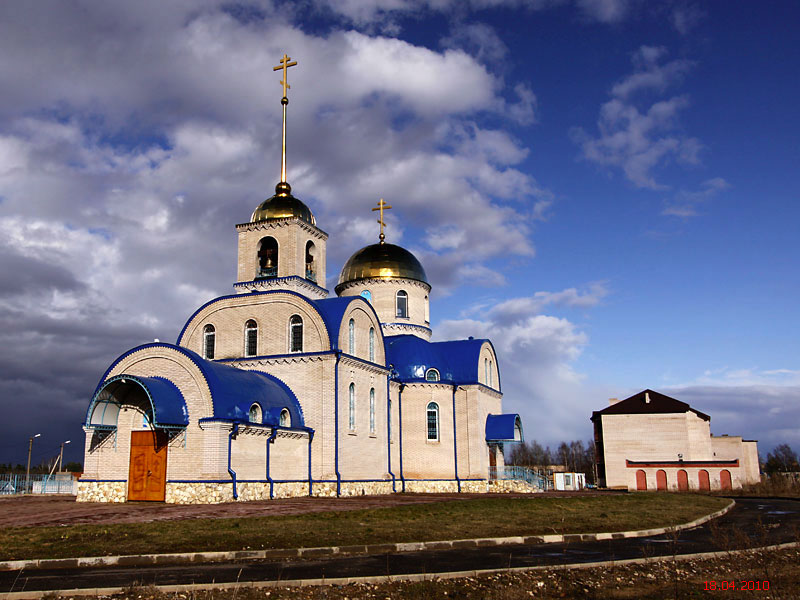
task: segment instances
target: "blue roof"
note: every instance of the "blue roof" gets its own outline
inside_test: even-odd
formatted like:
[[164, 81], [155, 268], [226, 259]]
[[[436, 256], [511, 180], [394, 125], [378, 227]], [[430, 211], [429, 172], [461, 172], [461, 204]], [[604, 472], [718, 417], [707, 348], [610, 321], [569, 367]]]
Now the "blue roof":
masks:
[[[100, 415], [94, 415], [95, 405], [101, 404], [105, 410], [107, 403], [122, 404], [129, 396], [143, 393], [148, 398], [152, 411], [152, 421], [154, 426], [174, 425], [179, 426], [185, 426], [189, 423], [188, 412], [184, 398], [179, 389], [170, 381], [161, 377], [144, 377], [125, 375], [118, 375], [105, 381], [95, 394], [87, 412], [86, 424], [106, 424]], [[108, 396], [100, 397], [103, 391], [108, 392]]]
[[425, 372], [432, 367], [439, 371], [441, 381], [458, 384], [472, 384], [479, 383], [479, 358], [482, 345], [490, 340], [482, 339], [474, 339], [439, 342], [430, 342], [413, 335], [399, 335], [385, 337], [386, 356], [387, 364], [392, 364], [397, 372], [399, 380], [403, 382], [414, 382], [425, 381]]
[[[185, 355], [197, 366], [207, 381], [211, 393], [213, 408], [213, 418], [248, 421], [250, 408], [254, 402], [261, 406], [263, 424], [278, 425], [280, 412], [284, 407], [290, 411], [292, 428], [305, 428], [302, 409], [295, 395], [285, 383], [276, 377], [261, 372], [240, 369], [201, 358], [197, 353], [180, 346], [164, 343], [150, 343], [132, 349], [121, 356], [109, 367], [95, 390], [93, 401], [106, 383], [106, 379], [113, 367], [130, 354], [146, 348], [169, 348]], [[154, 392], [168, 398], [167, 384], [177, 390], [174, 384], [163, 378], [146, 378], [126, 376], [136, 380], [160, 380], [164, 383], [153, 388]], [[111, 379], [122, 379], [122, 375]]]
[[360, 296], [346, 296], [317, 300], [312, 302], [316, 307], [324, 322], [328, 331], [331, 350], [338, 350], [339, 333], [343, 317], [350, 304], [355, 301], [360, 301], [371, 308], [374, 314], [374, 309], [368, 301]]
[[[518, 414], [507, 414], [491, 415], [487, 416], [485, 428], [485, 438], [487, 442], [522, 442], [522, 427], [521, 420]], [[519, 422], [519, 440], [516, 436], [515, 426]]]

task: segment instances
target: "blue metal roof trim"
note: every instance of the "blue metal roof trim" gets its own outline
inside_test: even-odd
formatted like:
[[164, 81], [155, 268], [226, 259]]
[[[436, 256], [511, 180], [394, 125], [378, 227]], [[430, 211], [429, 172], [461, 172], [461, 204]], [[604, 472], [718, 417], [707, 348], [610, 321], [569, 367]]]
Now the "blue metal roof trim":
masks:
[[[298, 280], [315, 288], [320, 291], [327, 293], [329, 292], [326, 288], [322, 288], [314, 282], [308, 279], [295, 275], [291, 276], [277, 277], [266, 279], [256, 279], [243, 282], [237, 282], [232, 285], [235, 288], [243, 287], [264, 281], [277, 282], [286, 282], [292, 280]], [[265, 291], [283, 291], [281, 290], [262, 290]], [[254, 291], [250, 293], [258, 293], [258, 291]], [[235, 294], [239, 296], [244, 294]]]
[[[438, 342], [429, 342], [416, 336], [406, 334], [385, 337], [387, 364], [393, 364], [401, 382], [424, 382], [426, 371], [430, 368], [436, 368], [440, 374], [441, 381], [462, 384], [479, 384], [479, 362], [480, 350], [484, 342], [492, 343], [485, 339], [474, 339]], [[498, 376], [498, 391], [501, 390]]]
[[249, 420], [249, 408], [255, 401], [261, 405], [263, 418], [267, 416], [270, 408], [287, 408], [290, 412], [292, 423], [304, 427], [304, 417], [301, 406], [290, 388], [278, 378], [261, 372], [239, 369], [204, 359], [196, 353], [181, 346], [164, 343], [149, 343], [131, 349], [114, 361], [104, 374], [93, 395], [94, 399], [114, 366], [132, 353], [148, 348], [167, 348], [178, 351], [188, 357], [199, 369], [205, 378], [211, 393], [214, 416], [239, 420]]
[[487, 416], [485, 428], [485, 438], [487, 442], [522, 442], [523, 439], [515, 440], [515, 426], [518, 421], [520, 425], [520, 433], [522, 438], [522, 427], [521, 420], [518, 414], [507, 414], [491, 415]]
[[[176, 342], [179, 345], [189, 324], [201, 311], [215, 303], [232, 298], [246, 298], [258, 295], [268, 295], [281, 293], [293, 295], [304, 300], [310, 305], [314, 306], [320, 312], [314, 301], [303, 295], [290, 290], [268, 290], [266, 291], [256, 291], [245, 294], [233, 294], [217, 297], [207, 302], [197, 309], [187, 320], [180, 332]], [[330, 331], [328, 331], [329, 337], [330, 340]], [[327, 329], [327, 322], [325, 323]]]
[[363, 302], [373, 313], [377, 322], [381, 323], [377, 315], [372, 304], [360, 295], [355, 296], [347, 296], [310, 301], [316, 306], [326, 325], [329, 335], [331, 349], [334, 350], [338, 349], [339, 332], [344, 314], [351, 303], [355, 301]]
[[100, 393], [114, 383], [130, 380], [137, 383], [145, 392], [150, 402], [153, 413], [153, 426], [160, 426], [172, 425], [177, 426], [185, 426], [189, 425], [188, 412], [184, 397], [178, 388], [170, 381], [162, 377], [144, 377], [121, 374], [104, 381], [94, 395], [87, 411], [85, 425], [91, 425], [91, 420], [95, 405], [98, 401]]

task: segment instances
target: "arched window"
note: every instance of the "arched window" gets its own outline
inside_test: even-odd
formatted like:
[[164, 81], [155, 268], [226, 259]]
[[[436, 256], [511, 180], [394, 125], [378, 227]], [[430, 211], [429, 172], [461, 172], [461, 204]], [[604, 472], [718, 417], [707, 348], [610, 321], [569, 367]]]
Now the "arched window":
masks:
[[424, 300], [425, 320], [426, 323], [430, 323], [430, 316], [429, 299], [427, 295], [426, 295]]
[[253, 423], [261, 423], [262, 419], [262, 413], [260, 405], [254, 402], [249, 409], [249, 421]]
[[278, 273], [278, 244], [275, 238], [269, 236], [261, 239], [258, 246], [256, 279], [277, 277]]
[[484, 382], [487, 386], [488, 385], [489, 379], [489, 375], [488, 358], [484, 358], [484, 368], [485, 372], [484, 377]]
[[375, 362], [375, 330], [371, 327], [369, 331], [369, 359], [371, 362]]
[[306, 258], [305, 256], [306, 273], [305, 278], [316, 283], [317, 280], [316, 273], [316, 265], [315, 261], [316, 249], [314, 243], [309, 240], [306, 245]]
[[375, 433], [375, 389], [371, 387], [369, 395], [369, 415], [370, 433], [373, 434]]
[[293, 315], [290, 319], [290, 352], [303, 352], [303, 323], [302, 318], [298, 315]]
[[215, 329], [213, 325], [208, 324], [204, 327], [203, 344], [203, 355], [205, 359], [213, 360], [215, 356]]
[[431, 368], [426, 371], [425, 377], [426, 381], [432, 382], [436, 382], [440, 380], [440, 375], [437, 369]]
[[360, 295], [366, 299], [367, 301], [371, 303], [372, 299], [372, 295], [370, 291], [368, 290], [363, 290]]
[[279, 426], [284, 427], [291, 427], [291, 417], [290, 413], [288, 409], [284, 408], [281, 411], [279, 418]]
[[355, 324], [354, 319], [349, 319], [349, 341], [348, 350], [349, 354], [354, 355], [355, 353]]
[[488, 385], [489, 387], [493, 387], [493, 363], [490, 359], [489, 361], [488, 376]]
[[355, 406], [355, 386], [352, 382], [349, 387], [349, 430], [354, 431], [356, 427]]
[[251, 319], [246, 322], [245, 327], [245, 357], [252, 357], [257, 355], [257, 338], [258, 330], [256, 321]]
[[427, 405], [427, 441], [439, 441], [439, 408], [437, 404], [432, 402]]
[[407, 292], [401, 290], [396, 293], [396, 316], [400, 318], [408, 318], [408, 296]]

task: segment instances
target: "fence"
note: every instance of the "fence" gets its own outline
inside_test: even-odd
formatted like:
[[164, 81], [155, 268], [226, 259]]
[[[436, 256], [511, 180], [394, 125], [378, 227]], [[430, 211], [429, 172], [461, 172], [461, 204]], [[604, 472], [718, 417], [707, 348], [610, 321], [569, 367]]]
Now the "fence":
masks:
[[517, 466], [505, 466], [501, 467], [489, 467], [489, 476], [490, 480], [511, 480], [524, 481], [540, 490], [545, 491], [552, 488], [552, 484], [544, 477], [540, 475], [530, 468]]
[[28, 477], [24, 474], [0, 474], [0, 495], [43, 494], [77, 494], [77, 483], [70, 473], [65, 474], [55, 474], [51, 475], [33, 474]]

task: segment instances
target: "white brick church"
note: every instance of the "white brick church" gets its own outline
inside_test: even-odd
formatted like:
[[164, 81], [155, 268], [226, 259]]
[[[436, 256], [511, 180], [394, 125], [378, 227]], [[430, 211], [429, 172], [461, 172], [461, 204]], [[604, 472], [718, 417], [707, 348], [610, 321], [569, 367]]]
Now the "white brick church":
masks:
[[[285, 178], [285, 145], [281, 180], [274, 195], [257, 206], [248, 222], [238, 225], [238, 275], [234, 293], [210, 300], [189, 317], [175, 344], [152, 342], [129, 350], [110, 364], [94, 391], [86, 415], [84, 473], [79, 485], [78, 501], [153, 500], [180, 503], [205, 503], [308, 495], [317, 496], [380, 494], [407, 491], [487, 491], [491, 467], [503, 465], [503, 445], [523, 440], [519, 415], [503, 414], [499, 367], [494, 348], [486, 338], [431, 343], [429, 299], [431, 288], [422, 265], [408, 250], [385, 242], [381, 218], [380, 242], [355, 251], [342, 270], [332, 299], [325, 287], [327, 234], [318, 227], [310, 209], [294, 196]], [[284, 83], [288, 56], [282, 60]], [[285, 135], [286, 85], [283, 103]]]

